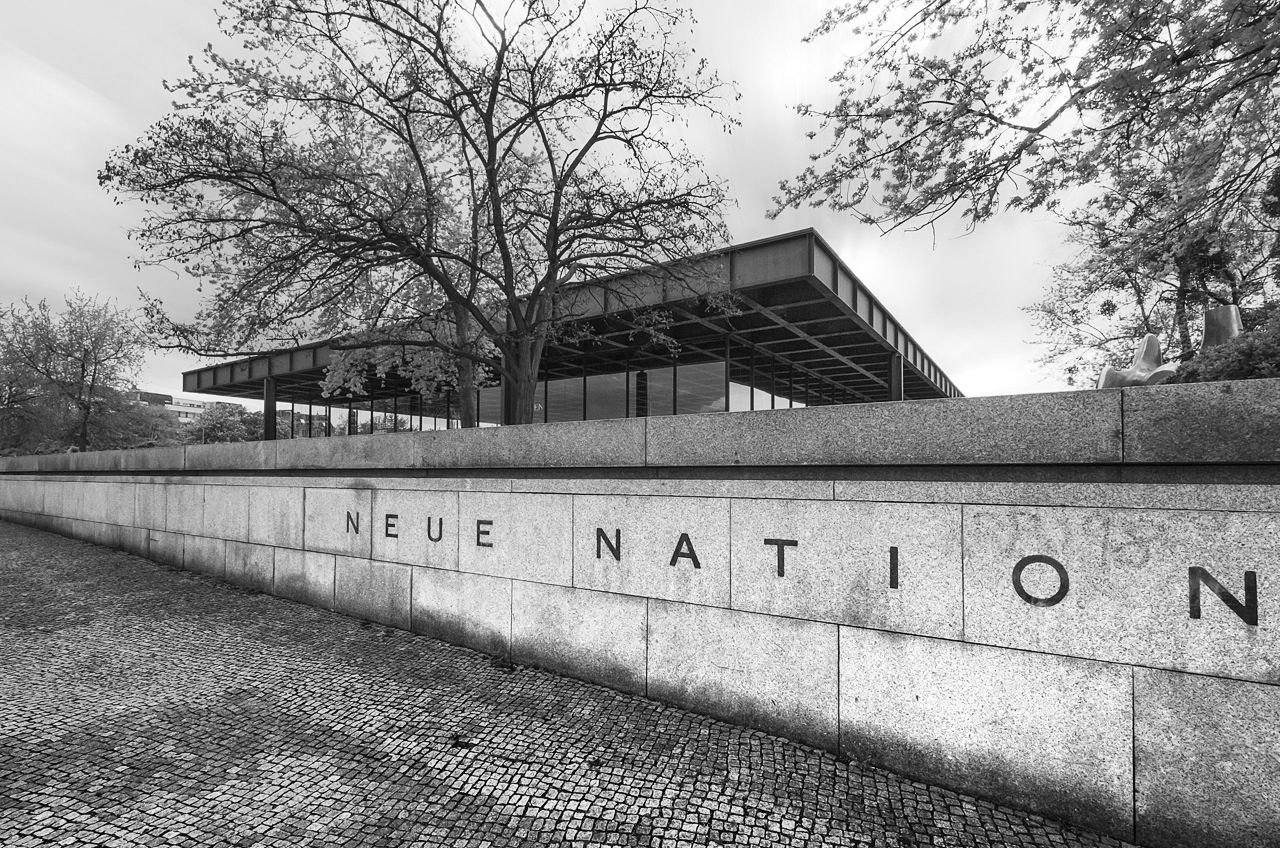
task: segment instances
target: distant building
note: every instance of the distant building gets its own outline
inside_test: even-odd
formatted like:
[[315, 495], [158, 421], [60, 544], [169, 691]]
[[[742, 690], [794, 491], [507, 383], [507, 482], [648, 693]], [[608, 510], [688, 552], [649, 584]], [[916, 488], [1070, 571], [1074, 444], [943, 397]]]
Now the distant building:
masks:
[[161, 407], [176, 414], [181, 423], [192, 423], [199, 420], [200, 416], [219, 403], [224, 403], [228, 401], [213, 401], [183, 397], [176, 397], [171, 395], [140, 390], [136, 390], [130, 393], [130, 399], [135, 403]]

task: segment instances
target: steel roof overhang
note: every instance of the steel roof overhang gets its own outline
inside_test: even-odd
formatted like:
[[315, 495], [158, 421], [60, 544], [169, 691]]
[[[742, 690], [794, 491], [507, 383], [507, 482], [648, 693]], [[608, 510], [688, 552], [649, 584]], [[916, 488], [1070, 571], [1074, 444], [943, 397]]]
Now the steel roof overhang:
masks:
[[[576, 288], [559, 308], [572, 330], [546, 346], [540, 371], [540, 380], [670, 365], [673, 348], [654, 340], [641, 316], [657, 308], [667, 313], [659, 331], [674, 343], [678, 363], [730, 360], [730, 378], [782, 396], [809, 397], [810, 405], [890, 400], [892, 358], [901, 356], [904, 399], [960, 397], [953, 383], [814, 230], [805, 230], [720, 250], [663, 270], [595, 281]], [[261, 398], [266, 377], [275, 379], [277, 401], [321, 405], [390, 398], [414, 393], [408, 380], [393, 373], [382, 380], [370, 374], [364, 396], [323, 397], [320, 386], [333, 349], [325, 341], [184, 372], [184, 391], [232, 397]]]

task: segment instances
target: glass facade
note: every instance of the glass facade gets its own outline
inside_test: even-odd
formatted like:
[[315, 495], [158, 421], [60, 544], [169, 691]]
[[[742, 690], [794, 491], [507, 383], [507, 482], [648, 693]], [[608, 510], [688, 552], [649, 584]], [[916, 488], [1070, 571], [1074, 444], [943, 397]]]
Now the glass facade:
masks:
[[500, 386], [481, 388], [478, 392], [478, 418], [481, 425], [500, 425], [502, 421], [502, 390]]
[[634, 375], [636, 386], [636, 417], [649, 417], [674, 415], [674, 368], [669, 366], [640, 370]]
[[582, 421], [584, 417], [584, 380], [578, 377], [546, 381], [546, 422]]
[[[758, 369], [754, 357], [734, 357], [729, 360], [692, 363], [649, 359], [650, 365], [609, 374], [563, 377], [537, 383], [533, 421], [557, 422], [802, 407], [804, 380], [782, 380], [783, 371]], [[454, 428], [460, 425], [456, 393], [448, 391], [434, 397], [404, 396], [332, 406], [297, 407], [292, 412], [281, 410], [278, 431], [281, 438], [298, 438], [355, 433], [383, 433]], [[476, 390], [479, 426], [500, 426], [503, 420], [503, 389], [499, 385]], [[796, 392], [795, 399], [767, 391], [761, 383]], [[759, 381], [754, 387], [745, 381]]]
[[628, 382], [626, 373], [600, 375], [590, 375], [586, 377], [584, 418], [590, 420], [620, 418], [627, 417], [628, 404], [627, 400]]
[[676, 414], [694, 414], [726, 411], [725, 397], [726, 383], [726, 367], [724, 362], [712, 362], [701, 364], [679, 365], [676, 368]]

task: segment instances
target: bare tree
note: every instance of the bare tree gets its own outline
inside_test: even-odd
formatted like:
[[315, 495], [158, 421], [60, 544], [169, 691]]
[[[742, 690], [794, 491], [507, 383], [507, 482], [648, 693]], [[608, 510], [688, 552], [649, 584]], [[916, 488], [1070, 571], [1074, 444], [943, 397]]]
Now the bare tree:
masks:
[[[193, 324], [173, 323], [158, 300], [150, 303], [148, 316], [169, 344], [203, 354], [224, 354], [324, 337], [343, 348], [377, 348], [426, 384], [454, 378], [470, 401], [474, 365], [499, 372], [510, 383], [514, 422], [531, 422], [539, 361], [557, 325], [574, 314], [566, 286], [684, 258], [727, 241], [721, 215], [725, 192], [681, 138], [688, 113], [701, 111], [724, 123], [725, 86], [672, 36], [690, 17], [655, 0], [626, 0], [610, 4], [537, 0], [500, 6], [481, 0], [225, 0], [224, 30], [244, 48], [231, 57], [208, 50], [189, 76], [169, 87], [184, 98], [138, 142], [114, 153], [99, 178], [117, 196], [142, 199], [150, 208], [136, 234], [152, 263], [177, 263], [208, 286], [208, 298]], [[348, 369], [336, 382], [359, 381], [359, 369]], [[475, 409], [463, 408], [464, 423], [475, 424]]]

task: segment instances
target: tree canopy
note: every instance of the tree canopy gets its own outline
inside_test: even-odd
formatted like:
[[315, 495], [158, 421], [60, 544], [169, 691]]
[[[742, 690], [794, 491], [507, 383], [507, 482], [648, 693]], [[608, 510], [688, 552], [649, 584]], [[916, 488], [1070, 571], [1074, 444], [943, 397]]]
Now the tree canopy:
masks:
[[1132, 182], [1127, 192], [1105, 192], [1069, 218], [1071, 238], [1080, 249], [1076, 259], [1059, 267], [1043, 297], [1030, 310], [1047, 350], [1044, 361], [1064, 371], [1070, 384], [1090, 385], [1103, 364], [1122, 361], [1134, 340], [1152, 332], [1160, 336], [1167, 361], [1186, 361], [1196, 352], [1201, 340], [1201, 318], [1206, 308], [1237, 304], [1247, 316], [1277, 298], [1280, 221], [1270, 220], [1260, 207], [1238, 207], [1229, 218], [1212, 228], [1203, 222], [1169, 230], [1156, 239], [1147, 225], [1162, 214], [1168, 182], [1157, 179]]
[[1126, 354], [1133, 340], [1153, 331], [1164, 336], [1166, 350], [1185, 360], [1194, 350], [1193, 319], [1206, 304], [1249, 304], [1269, 298], [1276, 222], [1267, 211], [1269, 184], [1280, 178], [1280, 3], [1275, 0], [1137, 0], [1119, 5], [1101, 0], [918, 0], [905, 6], [858, 0], [829, 12], [812, 36], [849, 38], [851, 57], [836, 78], [841, 97], [831, 106], [804, 105], [800, 111], [817, 119], [826, 146], [803, 173], [783, 186], [778, 209], [809, 203], [850, 210], [883, 229], [929, 227], [944, 216], [959, 215], [971, 228], [1004, 210], [1047, 210], [1065, 220], [1081, 253], [1057, 272], [1054, 283], [1033, 311], [1049, 345], [1048, 357], [1070, 375]]
[[145, 442], [154, 442], [177, 424], [134, 407], [125, 395], [148, 347], [128, 311], [77, 291], [65, 298], [65, 309], [56, 312], [45, 299], [35, 304], [26, 301], [0, 310], [0, 401], [0, 449], [30, 453], [45, 452], [74, 447], [80, 450], [128, 447]]
[[841, 94], [834, 106], [801, 106], [801, 112], [819, 119], [829, 145], [800, 176], [784, 185], [780, 203], [792, 207], [810, 201], [856, 211], [866, 221], [888, 226], [925, 225], [956, 209], [972, 224], [984, 221], [1002, 209], [1057, 208], [1069, 187], [1095, 185], [1113, 173], [1148, 168], [1152, 157], [1178, 160], [1179, 183], [1167, 196], [1167, 219], [1205, 216], [1222, 220], [1233, 207], [1249, 204], [1280, 159], [1275, 127], [1280, 61], [1280, 1], [1265, 0], [1137, 0], [1119, 5], [1103, 0], [920, 0], [906, 5], [857, 0], [827, 13], [813, 37], [841, 33], [851, 39], [851, 57], [836, 78]]
[[[119, 197], [142, 199], [148, 210], [136, 234], [150, 262], [178, 264], [200, 281], [208, 295], [194, 323], [171, 322], [159, 300], [151, 302], [148, 317], [169, 343], [202, 354], [237, 353], [325, 337], [353, 350], [380, 346], [380, 354], [351, 354], [360, 366], [372, 358], [423, 376], [422, 385], [455, 379], [470, 398], [474, 365], [498, 369], [513, 384], [517, 421], [531, 420], [538, 360], [558, 321], [570, 316], [563, 293], [566, 286], [691, 255], [727, 240], [720, 215], [725, 190], [684, 143], [679, 130], [691, 110], [722, 117], [727, 88], [674, 37], [690, 16], [654, 0], [491, 3], [481, 0], [224, 0], [223, 30], [238, 46], [226, 56], [208, 48], [187, 77], [168, 86], [181, 100], [136, 143], [115, 152], [100, 173], [100, 183]], [[351, 387], [364, 372], [349, 361], [337, 382]]]

